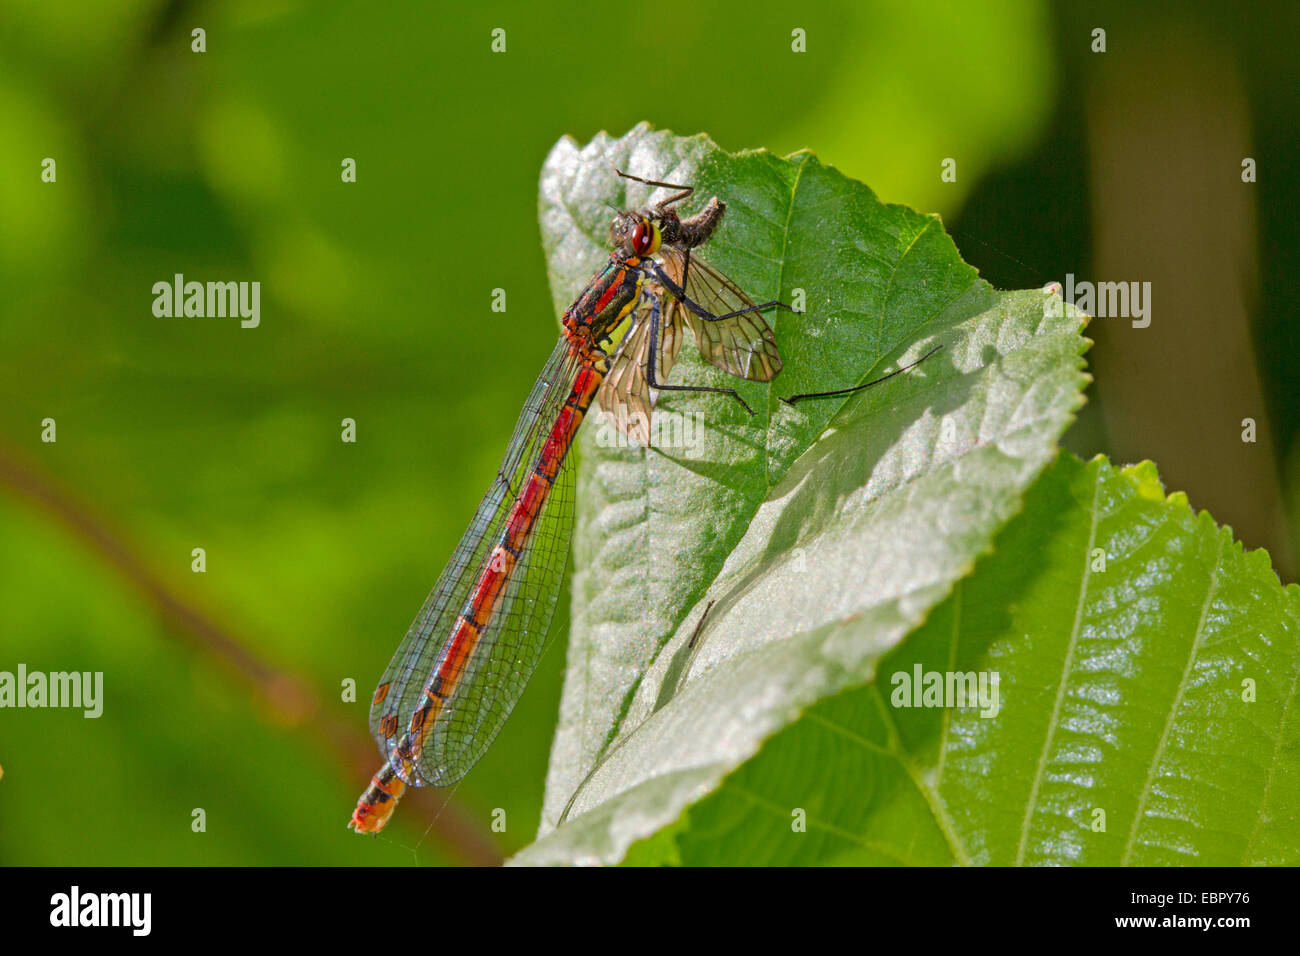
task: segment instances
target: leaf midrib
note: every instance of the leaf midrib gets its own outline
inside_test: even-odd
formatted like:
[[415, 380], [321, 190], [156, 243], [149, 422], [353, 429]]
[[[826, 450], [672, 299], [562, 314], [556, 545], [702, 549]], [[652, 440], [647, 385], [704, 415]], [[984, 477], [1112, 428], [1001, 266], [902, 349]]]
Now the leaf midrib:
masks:
[[1300, 669], [1294, 669], [1289, 692], [1280, 717], [1272, 758], [1256, 821], [1242, 857], [1242, 865], [1248, 865], [1251, 855], [1262, 829], [1273, 785], [1276, 778], [1285, 736], [1288, 715], [1300, 689]]
[[[666, 631], [656, 650], [645, 667], [630, 684], [619, 705], [617, 718], [612, 721], [599, 750], [593, 755], [592, 769], [599, 767], [607, 755], [610, 747], [623, 733], [625, 720], [646, 677], [663, 651], [702, 598], [716, 581], [725, 563], [725, 557], [716, 570], [700, 587]], [[796, 175], [789, 191], [789, 200], [782, 236], [782, 249], [778, 265], [777, 286], [777, 298], [783, 288], [793, 213], [803, 172], [807, 164], [805, 156], [798, 164]], [[767, 426], [764, 434], [762, 477], [765, 492], [757, 499], [750, 521], [773, 487], [770, 477], [770, 447], [773, 387], [767, 383]], [[646, 553], [651, 553], [650, 488], [647, 482], [644, 496], [645, 514]], [[642, 449], [643, 461], [652, 449]], [[625, 204], [628, 198], [624, 189]]]
[[1027, 800], [1015, 864], [1022, 867], [1029, 833], [1048, 757], [1058, 725], [1080, 632], [1091, 573], [1092, 552], [1095, 545], [1099, 516], [1098, 505], [1103, 469], [1098, 467], [1095, 479], [1090, 522], [1089, 540], [1084, 552], [1084, 566], [1072, 629], [1043, 745], [1041, 749], [1034, 780]]
[[1218, 581], [1222, 565], [1225, 535], [1216, 529], [1215, 535], [1218, 540], [1215, 562], [1195, 631], [1176, 693], [1171, 704], [1159, 742], [1153, 754], [1144, 783], [1139, 793], [1139, 799], [1123, 854], [1119, 864], [1127, 866], [1144, 816], [1147, 801], [1152, 791], [1157, 773], [1184, 696], [1190, 676], [1202, 644], [1208, 613], [1218, 586]]

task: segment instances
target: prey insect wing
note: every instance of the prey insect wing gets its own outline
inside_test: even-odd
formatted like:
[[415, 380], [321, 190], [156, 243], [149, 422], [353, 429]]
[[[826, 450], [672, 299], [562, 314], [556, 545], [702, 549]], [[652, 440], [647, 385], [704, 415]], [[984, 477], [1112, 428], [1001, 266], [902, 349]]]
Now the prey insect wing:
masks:
[[645, 372], [650, 343], [650, 324], [641, 316], [627, 331], [611, 363], [611, 370], [598, 391], [598, 401], [601, 409], [612, 417], [614, 424], [632, 440], [646, 447], [650, 444], [649, 425], [652, 412], [651, 398]]
[[731, 316], [719, 321], [706, 321], [673, 297], [669, 297], [665, 326], [680, 327], [683, 318], [692, 331], [701, 355], [712, 364], [734, 376], [756, 381], [770, 381], [783, 367], [774, 335], [765, 318], [758, 312], [752, 299], [725, 275], [696, 255], [690, 255], [688, 270], [686, 250], [666, 245], [660, 251], [660, 261], [667, 276], [693, 300], [714, 316]]
[[[644, 292], [642, 301], [634, 313], [633, 322], [611, 362], [611, 370], [598, 392], [599, 406], [613, 418], [614, 423], [631, 439], [646, 447], [650, 446], [650, 427], [653, 405], [647, 373], [652, 345], [650, 314], [653, 303], [651, 296], [663, 297], [662, 291], [650, 285]], [[656, 361], [657, 375], [665, 379], [675, 363], [681, 347], [683, 331], [680, 321], [666, 324], [660, 331]]]

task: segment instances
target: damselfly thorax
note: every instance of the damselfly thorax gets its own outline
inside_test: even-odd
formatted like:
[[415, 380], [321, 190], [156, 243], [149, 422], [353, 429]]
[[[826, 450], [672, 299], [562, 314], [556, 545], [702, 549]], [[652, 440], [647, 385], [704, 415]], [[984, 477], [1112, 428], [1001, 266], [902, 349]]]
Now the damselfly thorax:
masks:
[[[707, 241], [718, 227], [725, 212], [725, 204], [714, 196], [696, 216], [683, 219], [671, 206], [691, 194], [692, 188], [682, 187], [683, 191], [642, 211], [624, 211], [615, 216], [610, 225], [610, 244], [612, 249], [608, 262], [584, 289], [562, 317], [564, 331], [578, 347], [607, 346], [623, 324], [645, 305], [646, 283], [654, 278], [655, 257], [662, 251], [670, 259]], [[662, 296], [663, 287], [656, 285], [652, 292]]]

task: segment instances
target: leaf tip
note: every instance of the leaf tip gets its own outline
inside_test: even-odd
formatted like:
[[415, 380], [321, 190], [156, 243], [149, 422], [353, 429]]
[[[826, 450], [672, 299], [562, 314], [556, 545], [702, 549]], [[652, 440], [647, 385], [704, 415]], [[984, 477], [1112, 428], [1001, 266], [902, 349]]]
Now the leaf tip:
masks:
[[[1121, 469], [1122, 473], [1135, 481], [1139, 495], [1146, 499], [1162, 503], [1168, 500], [1155, 463], [1147, 458], [1137, 463], [1125, 466]], [[1103, 459], [1105, 456], [1096, 456]]]

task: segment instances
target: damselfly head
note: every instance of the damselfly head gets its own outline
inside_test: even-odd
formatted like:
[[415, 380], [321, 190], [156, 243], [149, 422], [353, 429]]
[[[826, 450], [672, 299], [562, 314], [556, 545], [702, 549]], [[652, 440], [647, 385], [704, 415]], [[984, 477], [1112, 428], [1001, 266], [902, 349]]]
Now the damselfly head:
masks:
[[610, 231], [611, 243], [615, 249], [630, 257], [642, 258], [653, 255], [658, 251], [663, 237], [658, 224], [644, 214], [636, 212], [622, 212], [611, 223]]

